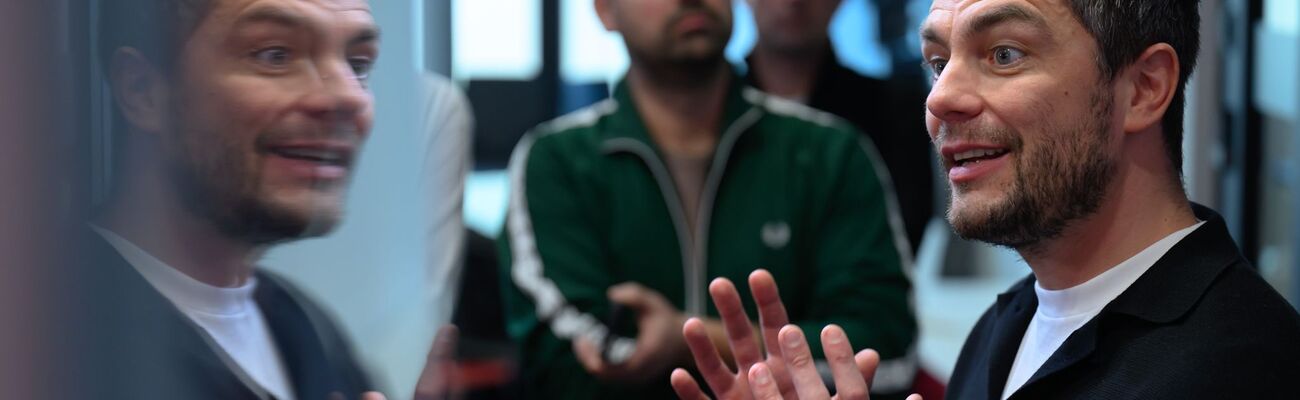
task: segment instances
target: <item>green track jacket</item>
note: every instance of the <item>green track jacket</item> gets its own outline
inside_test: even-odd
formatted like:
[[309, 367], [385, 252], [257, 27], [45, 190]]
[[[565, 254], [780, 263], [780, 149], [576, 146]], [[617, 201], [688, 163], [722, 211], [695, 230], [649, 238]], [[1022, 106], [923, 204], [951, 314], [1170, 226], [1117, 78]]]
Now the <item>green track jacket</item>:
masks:
[[[523, 138], [512, 155], [510, 209], [499, 244], [508, 333], [521, 346], [521, 380], [527, 397], [554, 399], [673, 399], [667, 372], [641, 388], [601, 383], [586, 373], [572, 353], [570, 339], [584, 334], [601, 344], [607, 334], [615, 334], [615, 353], [629, 354], [634, 347], [635, 325], [607, 327], [603, 321], [609, 310], [606, 289], [631, 280], [658, 291], [687, 315], [717, 317], [705, 288], [712, 279], [725, 276], [737, 284], [750, 316], [757, 318], [746, 282], [748, 274], [759, 267], [769, 269], [776, 279], [791, 320], [806, 332], [815, 357], [822, 357], [818, 333], [826, 323], [841, 324], [856, 348], [874, 347], [887, 360], [876, 385], [908, 386], [916, 364], [912, 350], [916, 329], [902, 255], [907, 247], [894, 207], [891, 183], [871, 144], [834, 116], [733, 84], [729, 91], [721, 136], [701, 195], [697, 234], [690, 234], [672, 179], [633, 104], [626, 83], [620, 83], [612, 98], [539, 126]], [[693, 247], [702, 251], [685, 255], [682, 249]]]

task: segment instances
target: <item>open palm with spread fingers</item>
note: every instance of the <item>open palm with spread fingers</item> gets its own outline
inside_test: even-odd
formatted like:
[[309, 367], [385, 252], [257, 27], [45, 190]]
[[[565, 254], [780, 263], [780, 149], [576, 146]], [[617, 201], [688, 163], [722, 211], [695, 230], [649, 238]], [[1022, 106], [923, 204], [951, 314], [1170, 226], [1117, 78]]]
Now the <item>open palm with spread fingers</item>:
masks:
[[[734, 284], [723, 278], [715, 279], [708, 288], [719, 313], [737, 366], [735, 373], [724, 362], [709, 338], [700, 320], [688, 319], [683, 328], [683, 334], [702, 378], [719, 400], [756, 399], [761, 400], [784, 399], [822, 400], [832, 398], [816, 367], [803, 332], [789, 321], [772, 275], [761, 268], [749, 276], [749, 285], [758, 310], [761, 339], [757, 338]], [[853, 400], [869, 399], [870, 382], [879, 363], [879, 354], [869, 348], [855, 355], [843, 329], [831, 324], [821, 332], [823, 350], [835, 381], [836, 399]], [[683, 369], [676, 369], [671, 376], [671, 384], [679, 397], [688, 400], [709, 400], [692, 374]], [[920, 396], [913, 395], [907, 400], [921, 400]]]

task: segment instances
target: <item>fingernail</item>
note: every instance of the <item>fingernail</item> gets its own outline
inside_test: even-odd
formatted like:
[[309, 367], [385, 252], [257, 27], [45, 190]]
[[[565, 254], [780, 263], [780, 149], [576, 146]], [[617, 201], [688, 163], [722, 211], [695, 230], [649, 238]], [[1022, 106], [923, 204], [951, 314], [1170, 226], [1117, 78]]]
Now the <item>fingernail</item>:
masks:
[[761, 385], [768, 385], [771, 379], [770, 372], [765, 368], [755, 368], [755, 372], [754, 383]]
[[797, 330], [792, 330], [788, 335], [784, 335], [783, 342], [784, 345], [789, 348], [794, 348], [798, 347], [802, 338], [801, 333]]
[[836, 329], [832, 329], [827, 332], [827, 342], [833, 344], [838, 344], [843, 343], [844, 337], [840, 331]]

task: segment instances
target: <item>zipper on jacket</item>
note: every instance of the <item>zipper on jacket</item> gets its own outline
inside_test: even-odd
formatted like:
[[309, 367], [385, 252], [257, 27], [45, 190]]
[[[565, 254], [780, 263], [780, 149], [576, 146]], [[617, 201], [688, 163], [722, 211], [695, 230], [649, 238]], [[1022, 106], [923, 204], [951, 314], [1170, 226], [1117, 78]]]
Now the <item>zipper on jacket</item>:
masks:
[[703, 313], [692, 310], [690, 305], [699, 300], [693, 298], [697, 295], [689, 289], [696, 285], [693, 281], [691, 252], [688, 252], [689, 247], [689, 231], [685, 224], [684, 208], [681, 203], [680, 197], [665, 165], [655, 154], [651, 147], [638, 140], [626, 138], [615, 138], [607, 141], [603, 146], [604, 150], [612, 152], [622, 151], [634, 154], [641, 158], [651, 171], [663, 195], [679, 240], [679, 247], [681, 251], [684, 282], [686, 286], [686, 308], [685, 313], [689, 316], [699, 316]]
[[746, 129], [753, 125], [761, 115], [759, 107], [753, 107], [734, 122], [724, 131], [706, 178], [705, 186], [701, 195], [692, 249], [690, 231], [686, 225], [685, 215], [680, 196], [666, 166], [649, 145], [637, 140], [625, 138], [609, 139], [604, 146], [605, 151], [625, 151], [639, 156], [651, 171], [663, 194], [677, 233], [682, 254], [685, 291], [685, 313], [689, 316], [701, 316], [705, 314], [707, 293], [707, 238], [713, 206], [720, 181], [731, 152], [736, 142]]
[[687, 303], [688, 310], [692, 309], [697, 310], [698, 315], [703, 315], [706, 308], [704, 300], [707, 296], [707, 271], [708, 237], [714, 204], [721, 179], [733, 148], [740, 136], [750, 127], [756, 123], [761, 115], [760, 108], [752, 107], [725, 130], [719, 142], [715, 157], [706, 177], [706, 182], [698, 206], [695, 242], [696, 248], [693, 254], [696, 258], [695, 269], [697, 287], [687, 288], [698, 294], [696, 298], [697, 304]]

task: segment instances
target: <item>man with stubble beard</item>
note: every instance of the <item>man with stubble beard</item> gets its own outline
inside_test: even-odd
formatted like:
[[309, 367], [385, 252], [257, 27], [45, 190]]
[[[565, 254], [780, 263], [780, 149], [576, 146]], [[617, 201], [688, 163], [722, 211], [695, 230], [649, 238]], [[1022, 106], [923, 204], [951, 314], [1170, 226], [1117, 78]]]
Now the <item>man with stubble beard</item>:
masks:
[[[1184, 90], [1195, 63], [1199, 42], [1199, 6], [1197, 0], [1129, 1], [1104, 0], [935, 0], [921, 31], [924, 56], [935, 82], [926, 103], [928, 130], [941, 158], [952, 191], [948, 219], [959, 236], [1015, 249], [1031, 267], [1032, 274], [999, 296], [969, 334], [946, 390], [949, 399], [1164, 399], [1296, 398], [1300, 390], [1293, 382], [1300, 372], [1300, 316], [1254, 269], [1240, 253], [1218, 213], [1188, 200], [1181, 179]], [[719, 370], [704, 376], [716, 394], [765, 398], [825, 399], [826, 388], [811, 380], [808, 365], [757, 363], [737, 374]], [[855, 365], [852, 350], [842, 344], [825, 348], [842, 399], [862, 399], [863, 376], [871, 377], [875, 363], [870, 354], [859, 354]], [[787, 326], [778, 332], [788, 359], [808, 352], [799, 327]], [[686, 332], [698, 359], [711, 357], [708, 340]], [[703, 397], [693, 383], [681, 378], [677, 392], [690, 399]], [[773, 290], [756, 300], [774, 310], [781, 305]], [[724, 312], [723, 319], [745, 322], [744, 313]], [[832, 325], [821, 336], [842, 334]], [[732, 290], [715, 296], [737, 296]]]
[[136, 0], [103, 3], [99, 53], [113, 93], [117, 131], [112, 194], [90, 224], [78, 275], [70, 280], [68, 308], [85, 314], [75, 324], [73, 346], [81, 346], [80, 360], [69, 367], [85, 397], [117, 399], [355, 399], [371, 388], [338, 328], [319, 307], [283, 279], [256, 268], [264, 251], [279, 243], [325, 234], [338, 224], [355, 159], [371, 128], [374, 108], [366, 80], [378, 54], [378, 32], [367, 0]]

